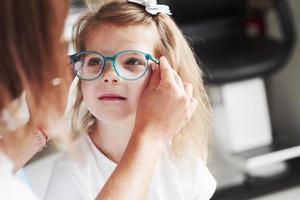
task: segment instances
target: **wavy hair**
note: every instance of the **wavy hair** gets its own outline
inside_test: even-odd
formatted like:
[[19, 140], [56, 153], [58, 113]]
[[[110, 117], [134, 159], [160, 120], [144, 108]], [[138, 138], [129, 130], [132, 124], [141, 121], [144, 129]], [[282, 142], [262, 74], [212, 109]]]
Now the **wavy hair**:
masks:
[[[100, 23], [108, 23], [119, 26], [149, 25], [149, 28], [156, 28], [159, 35], [155, 49], [155, 56], [165, 56], [173, 68], [177, 72], [184, 82], [189, 82], [193, 85], [194, 91], [194, 96], [198, 101], [198, 106], [190, 121], [184, 126], [180, 133], [176, 134], [172, 140], [172, 152], [177, 156], [184, 158], [186, 151], [192, 151], [192, 155], [198, 155], [202, 160], [206, 161], [208, 156], [208, 147], [210, 128], [211, 109], [203, 81], [203, 72], [200, 67], [192, 49], [172, 18], [167, 15], [160, 13], [157, 15], [152, 15], [146, 12], [144, 7], [136, 4], [130, 3], [124, 0], [114, 0], [104, 3], [98, 10], [90, 10], [79, 18], [73, 28], [73, 43], [76, 51], [86, 50], [85, 46], [88, 33], [96, 28]], [[77, 88], [77, 94], [72, 113], [72, 125], [74, 133], [79, 133], [78, 129], [89, 131], [92, 126], [95, 122], [95, 118], [86, 110], [80, 122], [80, 127], [77, 126], [78, 118], [83, 99], [80, 83]]]

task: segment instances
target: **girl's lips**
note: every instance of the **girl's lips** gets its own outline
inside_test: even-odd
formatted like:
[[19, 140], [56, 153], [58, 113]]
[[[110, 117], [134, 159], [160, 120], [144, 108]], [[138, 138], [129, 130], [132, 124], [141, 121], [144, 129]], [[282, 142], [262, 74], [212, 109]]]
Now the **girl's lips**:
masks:
[[112, 101], [117, 100], [121, 101], [119, 100], [125, 100], [128, 98], [115, 94], [106, 94], [101, 96], [100, 95], [99, 100], [107, 100]]

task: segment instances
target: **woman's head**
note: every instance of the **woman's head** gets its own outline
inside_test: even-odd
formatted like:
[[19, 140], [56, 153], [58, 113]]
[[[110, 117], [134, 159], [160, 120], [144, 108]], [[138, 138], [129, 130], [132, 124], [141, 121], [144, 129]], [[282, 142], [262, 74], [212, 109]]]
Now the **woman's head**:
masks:
[[[174, 151], [178, 153], [188, 146], [193, 146], [202, 156], [206, 160], [207, 146], [207, 137], [209, 126], [209, 122], [210, 108], [202, 80], [203, 75], [195, 59], [192, 51], [181, 32], [171, 18], [165, 14], [151, 15], [145, 11], [145, 7], [122, 0], [114, 0], [106, 3], [95, 12], [89, 12], [80, 18], [74, 28], [74, 46], [77, 51], [91, 50], [91, 46], [100, 44], [94, 40], [100, 35], [104, 37], [99, 39], [102, 43], [110, 39], [102, 40], [106, 37], [110, 38], [110, 34], [114, 34], [118, 38], [142, 40], [143, 48], [155, 57], [165, 56], [175, 71], [179, 74], [183, 81], [190, 82], [195, 88], [194, 96], [199, 102], [198, 110], [194, 115], [191, 121], [173, 140]], [[85, 83], [79, 84], [74, 113], [75, 119], [78, 113], [83, 97], [81, 90]], [[93, 117], [89, 112], [83, 118], [83, 128], [87, 129]], [[100, 51], [105, 49], [107, 42], [102, 47], [94, 50]], [[145, 87], [143, 83], [140, 89], [141, 91]], [[129, 33], [129, 38], [125, 37], [127, 32]], [[121, 42], [115, 42], [121, 47]], [[146, 39], [151, 42], [147, 44]], [[117, 52], [108, 52], [108, 54], [113, 53]], [[107, 34], [103, 33], [108, 30]], [[202, 145], [200, 149], [198, 145]], [[132, 83], [135, 84], [134, 80]]]
[[[43, 116], [38, 116], [38, 112], [43, 110], [45, 115], [49, 111], [62, 111], [64, 106], [63, 99], [66, 98], [65, 93], [66, 85], [64, 84], [66, 68], [60, 63], [59, 55], [62, 55], [60, 43], [65, 18], [67, 14], [68, 6], [68, 0], [62, 2], [58, 5], [56, 1], [52, 0], [30, 0], [26, 1], [10, 0], [1, 0], [0, 5], [0, 22], [1, 26], [0, 37], [0, 41], [1, 45], [0, 52], [1, 57], [0, 62], [0, 87], [1, 93], [0, 110], [6, 107], [12, 100], [20, 95], [22, 91], [25, 91], [31, 113], [31, 123], [35, 119], [41, 118]], [[54, 78], [60, 78], [64, 81], [58, 86], [53, 86], [51, 83]]]

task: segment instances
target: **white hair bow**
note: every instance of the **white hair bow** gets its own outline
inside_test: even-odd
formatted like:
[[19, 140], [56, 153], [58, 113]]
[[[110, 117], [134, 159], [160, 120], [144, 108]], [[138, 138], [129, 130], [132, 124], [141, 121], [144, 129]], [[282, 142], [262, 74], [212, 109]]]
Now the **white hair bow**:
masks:
[[134, 3], [145, 6], [145, 10], [149, 13], [153, 15], [157, 15], [159, 13], [167, 14], [168, 15], [172, 15], [172, 13], [170, 11], [169, 6], [160, 4], [159, 3], [158, 5], [156, 0], [126, 0], [129, 2]]

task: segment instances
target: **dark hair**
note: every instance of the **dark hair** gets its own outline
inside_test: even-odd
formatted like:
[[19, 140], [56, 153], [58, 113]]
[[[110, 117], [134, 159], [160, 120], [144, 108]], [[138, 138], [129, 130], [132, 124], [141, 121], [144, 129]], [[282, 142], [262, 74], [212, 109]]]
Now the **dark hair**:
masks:
[[[66, 89], [65, 81], [58, 86], [53, 86], [51, 82], [55, 77], [65, 78], [66, 69], [62, 64], [61, 54], [62, 47], [59, 42], [63, 29], [64, 23], [68, 9], [68, 0], [63, 1], [47, 0], [0, 0], [0, 22], [1, 26], [0, 33], [0, 89], [1, 93], [0, 100], [0, 111], [13, 99], [19, 96], [22, 91], [26, 90], [26, 94], [34, 102], [34, 106], [30, 109], [34, 111], [39, 106], [48, 104], [48, 106], [61, 109], [60, 100], [66, 97], [62, 95]], [[58, 105], [52, 105], [55, 97]]]

